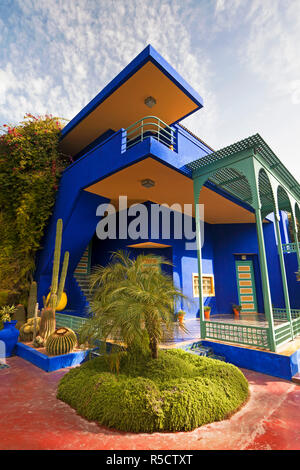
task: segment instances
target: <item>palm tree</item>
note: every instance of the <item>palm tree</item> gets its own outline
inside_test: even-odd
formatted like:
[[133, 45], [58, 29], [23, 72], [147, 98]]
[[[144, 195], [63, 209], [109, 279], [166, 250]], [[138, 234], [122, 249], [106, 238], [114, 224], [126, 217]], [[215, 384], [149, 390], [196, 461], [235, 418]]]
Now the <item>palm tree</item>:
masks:
[[135, 259], [131, 259], [129, 253], [119, 251], [112, 254], [111, 260], [107, 266], [97, 266], [90, 277], [90, 286], [93, 297], [90, 303], [92, 314], [81, 332], [81, 338], [104, 340], [111, 339], [124, 344], [129, 351], [141, 351], [145, 352], [150, 350], [152, 358], [158, 358], [158, 344], [164, 339], [173, 335], [174, 329], [180, 327], [183, 331], [187, 331], [183, 325], [174, 322], [174, 305], [183, 299], [187, 300], [180, 290], [175, 287], [171, 277], [161, 272], [160, 264], [173, 265], [162, 257], [151, 255], [140, 255]]

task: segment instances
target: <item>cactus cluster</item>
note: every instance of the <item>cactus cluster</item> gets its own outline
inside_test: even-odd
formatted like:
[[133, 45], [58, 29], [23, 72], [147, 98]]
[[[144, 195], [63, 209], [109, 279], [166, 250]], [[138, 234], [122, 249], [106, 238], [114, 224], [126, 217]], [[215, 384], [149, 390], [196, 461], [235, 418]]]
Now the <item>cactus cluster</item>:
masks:
[[69, 252], [65, 252], [60, 279], [59, 278], [60, 261], [61, 253], [62, 236], [63, 224], [62, 219], [57, 219], [55, 247], [54, 254], [52, 278], [50, 294], [48, 302], [44, 299], [44, 307], [41, 313], [41, 326], [39, 334], [44, 341], [44, 346], [47, 340], [55, 330], [56, 323], [55, 320], [55, 311], [61, 299], [64, 289], [69, 260]]
[[25, 309], [23, 305], [19, 304], [16, 308], [15, 311], [12, 316], [12, 320], [17, 321], [16, 328], [19, 330], [26, 322], [26, 314]]
[[[25, 324], [20, 328], [20, 338], [19, 336], [20, 341], [29, 342], [33, 340], [35, 326], [34, 325], [35, 318], [29, 318]], [[36, 319], [36, 334], [38, 333], [40, 329], [41, 319], [42, 318], [38, 317]]]
[[[38, 347], [42, 347], [46, 345], [48, 340], [53, 334], [56, 328], [55, 313], [57, 307], [61, 299], [64, 289], [69, 260], [69, 252], [65, 252], [60, 278], [59, 279], [61, 251], [63, 223], [61, 219], [57, 219], [56, 234], [53, 265], [52, 278], [50, 294], [47, 299], [44, 298], [44, 307], [41, 312], [41, 316], [38, 318], [37, 291], [37, 282], [31, 283], [27, 309], [28, 315], [28, 320], [20, 329], [20, 341], [29, 342], [33, 341], [33, 346]], [[74, 334], [76, 343], [76, 334], [71, 330], [70, 338], [65, 339], [66, 345], [62, 346], [62, 350], [71, 348], [74, 342]]]
[[69, 328], [65, 327], [57, 328], [54, 333], [52, 333], [49, 337], [46, 342], [46, 350], [49, 355], [54, 356], [70, 353], [75, 347], [77, 343], [77, 338], [75, 332]]

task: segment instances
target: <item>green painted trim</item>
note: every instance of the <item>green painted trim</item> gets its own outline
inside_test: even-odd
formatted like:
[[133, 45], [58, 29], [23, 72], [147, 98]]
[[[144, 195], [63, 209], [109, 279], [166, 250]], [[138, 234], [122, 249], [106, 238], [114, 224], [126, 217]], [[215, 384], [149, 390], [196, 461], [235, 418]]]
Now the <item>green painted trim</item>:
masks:
[[239, 284], [239, 275], [238, 266], [244, 266], [248, 265], [250, 266], [250, 270], [252, 286], [253, 295], [254, 301], [251, 303], [254, 303], [254, 309], [244, 310], [242, 311], [245, 312], [257, 312], [257, 303], [255, 275], [254, 273], [253, 262], [250, 258], [249, 260], [237, 260], [235, 261], [236, 269], [236, 273], [237, 285], [239, 300], [240, 305], [245, 302], [241, 302], [241, 295], [248, 295], [246, 294], [241, 294], [240, 292], [240, 288], [247, 288], [246, 286], [244, 287], [240, 287]]
[[284, 256], [282, 246], [282, 241], [280, 231], [279, 222], [276, 216], [275, 217], [275, 224], [276, 232], [278, 247], [278, 252], [279, 256], [280, 264], [281, 275], [285, 301], [285, 306], [288, 320], [290, 324], [291, 330], [291, 339], [294, 339], [293, 333], [292, 322], [290, 303], [288, 286], [287, 281], [285, 265]]
[[200, 329], [200, 335], [201, 339], [205, 339], [206, 335], [206, 326], [204, 314], [204, 305], [203, 301], [204, 299], [203, 294], [202, 271], [202, 246], [201, 239], [200, 220], [200, 216], [199, 211], [196, 210], [197, 206], [199, 202], [199, 197], [201, 189], [199, 182], [194, 182], [194, 202], [195, 210], [196, 218], [195, 216], [196, 222], [196, 232], [197, 252], [198, 268], [199, 290], [199, 307]]
[[259, 251], [260, 262], [263, 291], [265, 314], [267, 318], [269, 326], [270, 341], [271, 351], [275, 352], [276, 348], [274, 328], [273, 313], [271, 297], [270, 289], [268, 272], [263, 231], [261, 215], [261, 211], [258, 209], [256, 209], [256, 223], [258, 239]]
[[259, 134], [256, 134], [247, 138], [219, 150], [188, 164], [187, 167], [192, 170], [194, 179], [201, 175], [216, 171], [221, 168], [228, 167], [240, 160], [247, 157], [247, 151], [249, 156], [249, 152], [253, 155], [260, 164], [287, 192], [295, 201], [299, 201], [300, 197], [300, 185], [290, 172], [285, 167]]
[[206, 334], [207, 338], [214, 339], [227, 343], [233, 343], [247, 346], [251, 346], [262, 349], [271, 349], [270, 344], [269, 328], [249, 325], [243, 325], [236, 323], [232, 323], [212, 321], [207, 321]]
[[[219, 170], [228, 167], [234, 168], [234, 165], [239, 162], [245, 160], [254, 155], [254, 149], [248, 149], [235, 153], [234, 155], [230, 155], [214, 162], [212, 162], [196, 170], [193, 170], [192, 175], [193, 179], [197, 179], [198, 177], [202, 177], [206, 175], [215, 173]], [[207, 176], [206, 180], [209, 177]]]
[[56, 318], [56, 326], [59, 327], [67, 327], [72, 329], [73, 331], [78, 332], [81, 327], [87, 320], [87, 318], [79, 317], [61, 313], [56, 312], [55, 316]]

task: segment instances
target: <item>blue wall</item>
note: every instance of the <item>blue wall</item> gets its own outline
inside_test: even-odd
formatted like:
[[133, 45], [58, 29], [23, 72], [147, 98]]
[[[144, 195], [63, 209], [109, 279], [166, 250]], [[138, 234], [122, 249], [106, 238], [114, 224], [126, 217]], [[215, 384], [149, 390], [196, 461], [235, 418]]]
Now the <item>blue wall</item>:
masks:
[[[236, 279], [235, 261], [240, 258], [235, 254], [253, 253], [248, 257], [253, 261], [256, 282], [256, 292], [259, 312], [264, 312], [256, 230], [255, 224], [219, 224], [213, 225], [205, 223], [205, 241], [202, 250], [202, 264], [203, 274], [214, 274], [215, 282], [216, 296], [205, 298], [205, 304], [212, 307], [211, 315], [232, 313], [232, 303], [238, 303], [238, 295]], [[173, 239], [164, 239], [160, 232], [158, 240], [152, 238], [133, 240], [129, 239], [121, 240], [99, 240], [95, 234], [93, 241], [92, 265], [104, 265], [108, 262], [111, 252], [120, 249], [127, 249], [134, 255], [140, 251], [128, 247], [128, 245], [150, 241], [170, 245], [172, 247], [164, 250], [145, 249], [145, 253], [158, 253], [173, 261], [173, 278], [175, 283], [191, 301], [191, 306], [184, 305], [180, 307], [187, 311], [187, 317], [194, 317], [199, 315], [199, 299], [193, 297], [192, 274], [198, 272], [197, 261], [197, 254], [195, 250], [187, 251], [185, 247], [186, 239], [179, 240]], [[275, 241], [274, 227], [272, 223], [264, 225], [264, 229], [267, 259], [269, 270], [272, 301], [275, 307], [284, 307], [279, 262]], [[151, 223], [149, 215], [149, 236], [151, 231]], [[133, 220], [128, 216], [128, 224]], [[118, 214], [117, 216], [117, 234], [118, 232]], [[147, 203], [148, 207], [152, 203]]]
[[47, 294], [51, 281], [52, 263], [55, 240], [56, 220], [62, 217], [64, 226], [62, 251], [70, 250], [70, 262], [66, 286], [72, 293], [71, 305], [68, 302], [68, 308], [73, 308], [81, 299], [72, 278], [73, 272], [85, 249], [95, 232], [97, 222], [96, 209], [101, 202], [108, 201], [100, 196], [86, 192], [85, 188], [131, 164], [150, 156], [173, 168], [178, 170], [191, 160], [210, 152], [204, 144], [196, 143], [196, 139], [192, 137], [187, 138], [188, 134], [179, 127], [174, 125], [180, 135], [176, 153], [153, 138], [148, 138], [126, 151], [124, 144], [126, 137], [125, 131], [121, 129], [97, 145], [66, 168], [62, 175], [53, 214], [48, 225], [43, 242], [43, 248], [37, 256], [37, 266], [35, 277], [38, 283], [38, 302], [42, 303], [42, 296]]
[[300, 283], [296, 280], [296, 276], [295, 272], [298, 270], [297, 253], [288, 253], [284, 255], [287, 275], [289, 293], [290, 301], [291, 308], [300, 309]]
[[[232, 313], [232, 303], [238, 303], [238, 294], [236, 281], [235, 260], [239, 258], [235, 254], [252, 254], [246, 259], [252, 259], [256, 281], [256, 288], [258, 307], [259, 312], [264, 312], [262, 291], [258, 251], [257, 234], [255, 224], [227, 224], [221, 225], [217, 224], [212, 226], [212, 231], [214, 251], [215, 279], [217, 306], [219, 313]], [[283, 307], [283, 293], [280, 275], [280, 268], [276, 245], [274, 227], [272, 223], [264, 224], [264, 233], [272, 302], [275, 307]]]
[[[173, 278], [176, 285], [182, 289], [184, 294], [189, 298], [191, 305], [183, 304], [179, 307], [186, 311], [188, 317], [194, 317], [199, 315], [199, 302], [198, 298], [193, 298], [192, 277], [192, 273], [198, 273], [197, 258], [197, 254], [196, 250], [186, 251], [185, 247], [186, 239], [174, 239], [174, 234], [171, 230], [171, 239], [163, 238], [161, 230], [157, 239], [151, 238], [151, 227], [150, 210], [148, 222], [149, 230], [149, 238], [134, 240], [128, 238], [124, 240], [99, 240], [95, 234], [93, 239], [92, 250], [92, 258], [91, 260], [92, 266], [98, 265], [106, 265], [109, 260], [110, 253], [119, 249], [125, 249], [134, 255], [141, 252], [158, 254], [165, 257], [172, 262], [174, 266], [172, 270]], [[209, 274], [213, 274], [213, 253], [212, 238], [208, 236], [203, 247], [203, 272]], [[139, 250], [132, 248], [128, 248], [129, 245], [146, 242], [163, 243], [172, 247], [163, 249], [149, 249]], [[209, 303], [215, 310], [215, 298], [207, 298], [205, 303]], [[209, 224], [205, 224], [208, 232], [211, 230]], [[132, 218], [128, 216], [128, 224], [130, 224]], [[117, 215], [117, 234], [118, 232], [118, 213]], [[195, 228], [195, 224], [193, 219], [193, 228]], [[146, 204], [149, 208], [151, 203]]]
[[[153, 158], [178, 171], [186, 172], [185, 164], [212, 151], [179, 126], [175, 125], [178, 135], [177, 153], [171, 150], [153, 138], [148, 138], [126, 151], [124, 149], [125, 131], [121, 129], [93, 148], [86, 154], [78, 159], [63, 172], [53, 214], [43, 243], [44, 247], [39, 254], [37, 262], [36, 280], [38, 281], [38, 300], [41, 305], [42, 296], [48, 293], [51, 281], [52, 263], [57, 219], [62, 217], [64, 225], [62, 251], [70, 250], [70, 261], [66, 286], [69, 301], [67, 308], [82, 313], [85, 306], [85, 300], [73, 276], [73, 272], [89, 242], [93, 238], [99, 218], [95, 215], [98, 204], [110, 202], [103, 197], [87, 192], [85, 188], [133, 163], [149, 157]], [[202, 253], [204, 274], [215, 274], [216, 297], [205, 298], [205, 303], [212, 307], [212, 313], [231, 313], [231, 303], [238, 303], [234, 253], [253, 253], [252, 257], [257, 280], [256, 286], [259, 310], [263, 313], [263, 306], [259, 268], [257, 240], [255, 224], [213, 225], [205, 224], [205, 242]], [[153, 241], [172, 245], [172, 257], [174, 265], [173, 274], [174, 281], [193, 302], [188, 311], [188, 316], [199, 315], [198, 299], [192, 298], [192, 274], [197, 272], [197, 258], [196, 251], [185, 251], [185, 240], [165, 240], [161, 233], [158, 239], [141, 239], [134, 242]], [[283, 307], [283, 296], [279, 270], [279, 264], [275, 241], [273, 224], [264, 224], [273, 306]], [[134, 243], [132, 240], [112, 240], [100, 241], [94, 237], [92, 264], [106, 264], [110, 252]]]

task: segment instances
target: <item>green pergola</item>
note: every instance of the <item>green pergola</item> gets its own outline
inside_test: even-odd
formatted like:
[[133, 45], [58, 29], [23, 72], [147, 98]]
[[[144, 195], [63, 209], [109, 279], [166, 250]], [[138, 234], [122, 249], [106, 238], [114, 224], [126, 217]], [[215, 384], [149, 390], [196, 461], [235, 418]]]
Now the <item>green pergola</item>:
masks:
[[[268, 328], [232, 325], [205, 321], [204, 314], [202, 283], [199, 281], [200, 322], [201, 328], [201, 338], [212, 338], [226, 341], [255, 346], [275, 351], [278, 346], [292, 339], [300, 333], [300, 311], [291, 310], [279, 224], [280, 218], [280, 211], [286, 211], [291, 213], [295, 241], [298, 240], [297, 220], [300, 221], [300, 185], [285, 167], [259, 134], [255, 135], [212, 153], [186, 165], [191, 169], [194, 183], [194, 201], [196, 209], [198, 203], [201, 190], [204, 184], [209, 181], [219, 188], [252, 207], [255, 212], [263, 293], [265, 315], [268, 322]], [[262, 221], [269, 213], [274, 213], [282, 280], [285, 302], [285, 309], [273, 309], [271, 299], [269, 280]], [[199, 279], [202, 279], [202, 268], [200, 218], [200, 211], [196, 210], [196, 224]], [[298, 261], [298, 269], [300, 269], [300, 256], [299, 243], [295, 243]], [[279, 326], [274, 326], [274, 316], [283, 321]]]

